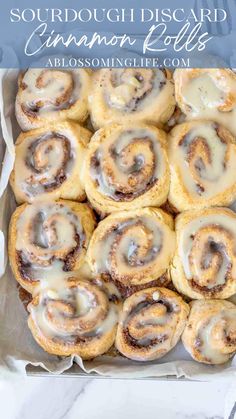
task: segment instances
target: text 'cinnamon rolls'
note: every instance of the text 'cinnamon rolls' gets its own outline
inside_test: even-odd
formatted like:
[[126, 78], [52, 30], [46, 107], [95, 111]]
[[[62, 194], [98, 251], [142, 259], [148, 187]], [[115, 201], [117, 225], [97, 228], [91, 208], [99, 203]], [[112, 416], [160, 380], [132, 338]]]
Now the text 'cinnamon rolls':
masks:
[[81, 173], [86, 151], [86, 146], [92, 134], [89, 131], [75, 123], [64, 122], [47, 124], [44, 128], [29, 131], [26, 133], [21, 133], [16, 142], [16, 155], [14, 167], [11, 177], [11, 185], [18, 203], [31, 202], [37, 199], [69, 199], [81, 201], [86, 197], [83, 185], [81, 179]]
[[166, 201], [169, 190], [169, 184], [170, 180], [166, 149], [167, 147], [166, 135], [163, 131], [151, 126], [138, 123], [134, 128], [130, 125], [122, 125], [112, 124], [105, 127], [96, 132], [89, 145], [85, 167], [84, 182], [87, 195], [94, 208], [99, 212], [104, 213], [109, 213], [121, 209], [133, 209], [148, 206], [158, 206], [162, 204]]
[[162, 357], [172, 349], [178, 342], [184, 329], [189, 311], [188, 305], [174, 292], [168, 289], [162, 288], [150, 288], [138, 292], [125, 300], [119, 322], [116, 339], [116, 347], [123, 355], [133, 360], [140, 361], [145, 361], [157, 359]]
[[224, 299], [229, 297], [236, 293], [236, 214], [230, 210], [225, 208], [209, 208], [200, 211], [194, 210], [180, 214], [176, 220], [177, 247], [171, 270], [172, 281], [179, 292], [184, 294], [193, 299], [204, 299], [217, 298]]
[[114, 213], [99, 223], [91, 238], [87, 254], [89, 263], [93, 272], [98, 276], [108, 275], [116, 282], [128, 287], [135, 285], [143, 285], [157, 279], [166, 272], [174, 253], [175, 247], [175, 234], [173, 230], [173, 222], [172, 218], [161, 210], [153, 208], [144, 208], [139, 210]]
[[194, 301], [190, 303], [191, 309], [188, 321], [182, 336], [183, 343], [186, 349], [196, 361], [208, 364], [222, 364], [228, 361], [236, 352], [236, 306], [228, 301], [216, 300], [202, 301]]
[[18, 85], [18, 92], [16, 98], [16, 114], [17, 120], [21, 128], [25, 131], [44, 126], [45, 122], [58, 121], [69, 119], [84, 122], [88, 115], [88, 95], [90, 91], [90, 75], [88, 71], [84, 69], [64, 70], [66, 69], [28, 69], [26, 72], [20, 75]]
[[75, 354], [80, 356], [84, 359], [89, 359], [105, 353], [114, 344], [118, 319], [118, 306], [110, 301], [108, 297], [102, 289], [88, 281], [78, 279], [74, 280], [70, 279], [64, 287], [60, 289], [56, 294], [46, 290], [35, 297], [28, 307], [30, 313], [28, 324], [33, 335], [40, 346], [49, 353], [59, 355], [71, 355]]
[[10, 261], [16, 280], [20, 283], [23, 288], [32, 293], [45, 287], [57, 287], [59, 281], [65, 281], [66, 278], [72, 276], [72, 273], [79, 269], [84, 260], [88, 243], [95, 225], [94, 217], [92, 212], [86, 204], [81, 204], [70, 201], [61, 201], [56, 202], [41, 202], [30, 205], [25, 204], [17, 208], [12, 217], [10, 225], [9, 236], [9, 255]]
[[90, 105], [91, 119], [95, 128], [99, 128], [110, 122], [124, 123], [131, 122], [139, 122], [141, 121], [153, 124], [164, 124], [172, 114], [175, 108], [174, 87], [171, 74], [168, 70], [132, 68], [134, 69], [102, 69], [95, 73], [89, 101]]
[[182, 124], [174, 128], [170, 134], [169, 143], [169, 159], [171, 171], [171, 180], [169, 198], [170, 203], [180, 211], [187, 210], [193, 208], [200, 208], [208, 206], [225, 206], [233, 202], [236, 197], [236, 138], [225, 128], [216, 123], [208, 121], [195, 121]]

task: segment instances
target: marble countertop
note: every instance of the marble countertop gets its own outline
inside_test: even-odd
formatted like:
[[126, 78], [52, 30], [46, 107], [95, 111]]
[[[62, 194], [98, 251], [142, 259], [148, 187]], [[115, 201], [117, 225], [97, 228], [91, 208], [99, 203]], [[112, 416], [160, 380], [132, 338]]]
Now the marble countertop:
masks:
[[131, 419], [157, 418], [162, 419], [185, 419], [189, 418], [196, 419], [218, 419], [222, 418], [231, 419], [236, 418], [232, 412], [233, 405], [236, 399], [236, 385], [223, 382], [208, 383], [202, 382], [174, 382], [147, 380], [139, 381], [126, 380], [92, 379], [83, 378], [31, 377], [22, 378], [15, 377], [8, 380], [0, 381], [0, 419], [114, 419], [118, 418]]

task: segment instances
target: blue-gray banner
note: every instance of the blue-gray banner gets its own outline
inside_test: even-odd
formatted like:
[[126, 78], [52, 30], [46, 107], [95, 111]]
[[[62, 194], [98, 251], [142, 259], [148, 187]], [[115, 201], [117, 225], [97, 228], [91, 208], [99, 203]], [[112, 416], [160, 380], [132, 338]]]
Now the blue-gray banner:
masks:
[[15, 68], [24, 68], [29, 66], [74, 68], [83, 67], [206, 67], [236, 67], [236, 0], [135, 0], [98, 0], [6, 0], [1, 4], [0, 23], [0, 67]]

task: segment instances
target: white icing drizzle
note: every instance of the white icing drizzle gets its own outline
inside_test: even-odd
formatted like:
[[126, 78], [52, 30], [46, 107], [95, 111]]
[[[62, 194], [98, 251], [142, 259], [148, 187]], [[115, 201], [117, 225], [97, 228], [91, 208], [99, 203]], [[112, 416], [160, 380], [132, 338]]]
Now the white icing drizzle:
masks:
[[75, 270], [66, 272], [63, 270], [64, 266], [63, 261], [57, 260], [53, 260], [49, 266], [44, 266], [36, 265], [32, 264], [29, 269], [29, 276], [32, 281], [39, 281], [34, 291], [34, 295], [36, 295], [42, 291], [49, 289], [57, 292], [57, 291], [64, 288], [66, 281], [73, 276], [77, 276], [77, 271]]
[[[213, 363], [219, 364], [228, 361], [230, 352], [230, 347], [228, 352], [224, 348], [225, 344], [227, 347], [227, 340], [224, 344], [224, 339], [228, 338], [227, 337], [227, 333], [223, 333], [225, 328], [227, 332], [230, 330], [236, 335], [236, 309], [232, 309], [222, 310], [217, 314], [210, 318], [206, 318], [202, 323], [197, 324], [197, 339], [200, 340], [200, 345], [199, 349], [203, 357]], [[233, 355], [233, 345], [231, 349]], [[236, 350], [236, 343], [235, 345], [234, 345]]]
[[172, 93], [172, 86], [170, 81], [166, 77], [164, 72], [159, 69], [109, 69], [110, 73], [108, 77], [106, 72], [106, 76], [102, 81], [102, 85], [104, 89], [104, 95], [108, 105], [119, 110], [128, 112], [129, 113], [143, 110], [156, 96], [160, 95], [163, 91], [167, 99]]
[[[167, 225], [159, 222], [155, 217], [139, 216], [140, 217], [129, 218], [115, 222], [107, 235], [105, 230], [104, 235], [94, 246], [93, 254], [94, 262], [94, 271], [97, 273], [112, 273], [114, 265], [120, 266], [118, 270], [119, 276], [132, 274], [154, 264], [165, 270], [168, 266], [170, 258], [174, 251], [175, 245], [175, 241], [174, 234]], [[119, 234], [122, 237], [117, 245], [116, 241]]]
[[[209, 282], [204, 284], [209, 289], [216, 287], [218, 285], [224, 285], [226, 280], [226, 275], [230, 266], [231, 275], [236, 281], [236, 225], [235, 218], [229, 215], [216, 213], [198, 217], [186, 224], [180, 231], [178, 243], [179, 253], [185, 274], [188, 280], [193, 279], [193, 273], [190, 261], [190, 258], [195, 271], [195, 277], [194, 279], [201, 282], [204, 270], [202, 266], [203, 258], [206, 272], [210, 269], [215, 253], [221, 253], [222, 260], [217, 271], [213, 270], [214, 274], [214, 278], [210, 277], [213, 275], [209, 273]], [[204, 234], [203, 241], [207, 240], [214, 247], [210, 254], [206, 254], [206, 249], [203, 245], [200, 249], [198, 245], [198, 254], [193, 254], [192, 249], [196, 234]], [[231, 243], [232, 249], [228, 250], [222, 246], [227, 246], [227, 243], [221, 242], [222, 238], [215, 231], [217, 227], [224, 230], [226, 234], [230, 234]], [[210, 229], [207, 233], [207, 239], [203, 232], [206, 226]], [[230, 259], [230, 253], [234, 255], [233, 259]], [[204, 250], [204, 254], [200, 253]]]
[[81, 73], [78, 69], [73, 70], [65, 69], [61, 70], [43, 69], [28, 69], [23, 77], [22, 82], [24, 87], [21, 93], [21, 102], [28, 108], [34, 110], [37, 106], [37, 113], [41, 114], [45, 112], [53, 112], [62, 109], [68, 109], [75, 101], [79, 99], [81, 92]]
[[[163, 155], [162, 149], [157, 137], [152, 130], [130, 127], [130, 129], [125, 128], [125, 131], [116, 130], [108, 137], [106, 141], [100, 144], [96, 151], [95, 157], [99, 163], [99, 167], [91, 165], [91, 159], [90, 162], [90, 173], [93, 179], [98, 182], [98, 190], [103, 194], [107, 195], [113, 199], [123, 200], [122, 193], [126, 194], [131, 194], [133, 198], [140, 195], [148, 185], [157, 182], [163, 175], [166, 169], [166, 162]], [[118, 195], [116, 199], [116, 192]]]
[[213, 110], [224, 103], [225, 97], [224, 93], [214, 82], [210, 75], [206, 73], [205, 74], [193, 79], [183, 90], [183, 97], [186, 104], [191, 106], [191, 112], [193, 117], [202, 112], [206, 112], [209, 110]]
[[[124, 333], [123, 337], [127, 345], [129, 345], [129, 336], [127, 336], [126, 331], [128, 331], [131, 338], [135, 340], [137, 346], [134, 346], [134, 359], [142, 360], [145, 361], [147, 356], [146, 350], [149, 355], [155, 354], [158, 350], [162, 356], [172, 348], [178, 338], [175, 336], [181, 310], [177, 300], [175, 298], [167, 297], [159, 291], [153, 296], [144, 290], [143, 294], [133, 295], [132, 297], [132, 304], [130, 305], [123, 311], [119, 327], [121, 327]], [[132, 340], [130, 344], [132, 347]], [[142, 358], [142, 351], [144, 355]]]
[[[63, 345], [83, 344], [88, 339], [102, 338], [115, 327], [118, 317], [118, 305], [112, 302], [115, 295], [111, 288], [104, 286], [97, 286], [91, 281], [81, 279], [82, 272], [91, 275], [86, 267], [76, 270], [64, 265], [66, 258], [75, 250], [80, 252], [85, 240], [85, 233], [78, 215], [66, 204], [38, 202], [35, 204], [26, 206], [24, 210], [20, 215], [17, 222], [16, 250], [21, 253], [21, 257], [24, 264], [24, 268], [28, 273], [31, 281], [38, 281], [33, 291], [34, 300], [29, 306], [32, 320], [39, 333], [44, 337]], [[74, 239], [79, 236], [79, 243]], [[119, 298], [114, 300], [118, 302]]]
[[231, 109], [228, 111], [222, 111], [221, 107], [228, 100], [228, 96], [232, 93], [232, 95], [236, 96], [236, 80], [227, 76], [227, 80], [220, 72], [222, 70], [210, 70], [200, 74], [200, 75], [191, 79], [188, 79], [188, 70], [182, 70], [182, 74], [180, 77], [180, 83], [183, 81], [181, 92], [182, 99], [185, 107], [185, 112], [188, 120], [197, 119], [208, 119], [217, 122], [227, 128], [236, 136], [236, 100], [233, 101]]
[[58, 197], [60, 186], [67, 180], [77, 167], [75, 162], [79, 159], [76, 153], [77, 143], [75, 138], [69, 130], [61, 130], [57, 132], [48, 132], [38, 137], [33, 135], [26, 137], [22, 143], [17, 146], [17, 150], [15, 164], [15, 178], [14, 182], [19, 194], [25, 196], [31, 201], [37, 199], [46, 199], [49, 192], [50, 194], [50, 199], [54, 199]]
[[[44, 288], [48, 285], [54, 288], [61, 287], [65, 279], [72, 275], [71, 272], [67, 272], [63, 269], [64, 265], [63, 260], [69, 253], [78, 248], [79, 253], [85, 239], [85, 235], [81, 221], [75, 213], [68, 207], [59, 203], [47, 203], [36, 202], [38, 204], [28, 205], [21, 214], [17, 222], [16, 250], [21, 253], [21, 257], [24, 264], [29, 272], [29, 276], [32, 281], [40, 280], [40, 287]], [[76, 234], [79, 238], [79, 248], [75, 238]]]
[[[205, 121], [206, 122], [199, 122], [199, 125], [195, 126], [189, 130], [181, 144], [175, 145], [173, 140], [169, 150], [170, 164], [177, 165], [182, 180], [189, 194], [200, 201], [209, 198], [216, 196], [236, 184], [236, 148], [231, 142], [226, 143], [222, 141], [217, 133], [217, 126], [213, 123]], [[199, 155], [197, 149], [193, 151], [194, 155], [190, 156], [190, 149], [196, 142], [202, 142], [206, 149], [203, 156]]]
[[91, 281], [99, 287], [104, 290], [104, 292], [108, 295], [111, 300], [115, 297], [116, 301], [121, 301], [122, 297], [120, 292], [116, 286], [113, 282], [107, 279], [102, 279], [93, 272], [86, 258], [84, 262], [76, 273], [76, 277]]
[[79, 280], [78, 284], [70, 288], [65, 286], [58, 290], [56, 298], [51, 299], [49, 291], [41, 292], [39, 296], [39, 303], [36, 305], [30, 304], [30, 311], [32, 318], [41, 334], [50, 339], [58, 339], [63, 341], [67, 344], [72, 343], [79, 338], [85, 339], [98, 337], [107, 333], [117, 324], [119, 307], [112, 303], [109, 303], [106, 295], [102, 290], [86, 281]]

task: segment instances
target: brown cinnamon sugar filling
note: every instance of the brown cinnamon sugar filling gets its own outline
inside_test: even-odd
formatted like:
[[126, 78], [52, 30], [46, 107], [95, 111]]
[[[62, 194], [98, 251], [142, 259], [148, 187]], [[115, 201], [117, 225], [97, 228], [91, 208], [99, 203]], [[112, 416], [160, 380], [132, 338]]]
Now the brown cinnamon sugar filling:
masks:
[[[214, 295], [219, 293], [220, 292], [226, 287], [227, 283], [215, 286], [211, 288], [209, 288], [206, 286], [202, 286], [200, 285], [192, 279], [190, 281], [191, 287], [197, 291], [201, 292], [203, 295], [208, 296], [214, 297]], [[231, 278], [227, 274], [226, 281], [227, 281]]]
[[[66, 173], [69, 162], [72, 162], [73, 158], [70, 142], [67, 137], [63, 135], [56, 132], [53, 132], [36, 139], [30, 146], [28, 150], [29, 152], [26, 159], [26, 164], [32, 172], [30, 179], [30, 184], [32, 184], [32, 193], [34, 190], [34, 185], [40, 184], [40, 186], [44, 188], [44, 190], [49, 192], [59, 187], [67, 178], [67, 173]], [[55, 174], [53, 179], [47, 179], [46, 177], [39, 180], [34, 179], [34, 175], [42, 174], [49, 168], [45, 164], [40, 161], [36, 153], [40, 153], [40, 149], [41, 145], [45, 145], [48, 141], [49, 143], [45, 153], [47, 154], [51, 152], [53, 148], [52, 141], [59, 142], [63, 150], [64, 155], [61, 164], [61, 166]]]
[[[35, 264], [31, 262], [23, 250], [16, 252], [16, 261], [21, 277], [25, 280], [30, 283], [37, 281], [37, 278], [33, 278], [33, 267], [40, 268], [40, 264]], [[75, 234], [76, 247], [69, 253], [65, 257], [62, 261], [63, 263], [63, 268], [62, 268], [64, 272], [68, 272], [73, 271], [78, 254], [84, 246], [85, 242], [85, 237], [84, 232], [81, 237], [77, 234]], [[52, 257], [51, 262], [56, 258]]]
[[[36, 80], [36, 89], [47, 89], [53, 83], [57, 81], [57, 79], [62, 78], [64, 79], [64, 88], [58, 89], [58, 95], [53, 99], [49, 96], [43, 99], [36, 99], [26, 103], [22, 103], [21, 106], [22, 112], [32, 118], [36, 118], [41, 109], [43, 109], [52, 106], [54, 111], [61, 110], [69, 109], [76, 102], [73, 98], [73, 92], [75, 83], [73, 77], [73, 72], [68, 72], [56, 70], [42, 70], [39, 76]], [[28, 85], [23, 81], [24, 74], [21, 79], [19, 86], [23, 91], [27, 89]]]
[[[111, 167], [107, 158], [98, 151], [93, 155], [90, 161], [90, 168], [98, 188], [99, 186], [103, 192], [115, 201], [119, 202], [120, 201], [129, 202], [149, 191], [158, 180], [155, 174], [158, 156], [155, 156], [155, 153], [152, 142], [147, 136], [142, 138], [134, 138], [122, 151], [118, 153], [114, 145], [109, 148], [109, 154], [108, 158], [112, 159], [116, 167], [120, 167], [122, 162], [123, 170], [127, 177], [127, 181], [125, 185], [119, 183], [119, 180]], [[143, 145], [149, 149], [149, 154], [152, 155], [152, 160], [147, 163], [142, 155], [134, 155], [132, 165], [124, 165], [127, 160], [127, 156], [132, 155], [132, 147], [140, 146]]]
[[127, 328], [123, 330], [123, 334], [125, 338], [129, 345], [135, 348], [144, 348], [148, 349], [152, 347], [162, 343], [167, 340], [168, 340], [168, 336], [164, 334], [152, 339], [147, 339], [147, 341], [145, 344], [144, 342], [140, 343], [134, 338], [130, 335], [128, 328]]
[[[192, 175], [194, 181], [196, 186], [196, 192], [201, 196], [205, 191], [204, 181], [208, 179], [205, 177], [204, 172], [206, 168], [213, 164], [213, 158], [210, 145], [208, 144], [207, 139], [201, 136], [197, 136], [191, 140], [192, 129], [186, 135], [182, 137], [178, 143], [178, 147], [183, 147], [186, 151], [186, 155], [185, 160], [188, 165]], [[211, 123], [212, 127], [215, 131], [220, 142], [226, 145], [229, 143], [228, 133], [223, 127], [216, 123]], [[224, 159], [222, 163], [222, 171], [225, 172], [227, 166], [227, 162], [229, 157], [229, 153], [226, 148]], [[217, 174], [215, 178], [214, 177], [214, 182], [218, 182], [223, 174]]]
[[119, 291], [122, 297], [122, 298], [126, 299], [127, 298], [133, 294], [138, 291], [145, 290], [143, 289], [154, 287], [166, 287], [170, 282], [170, 278], [167, 274], [163, 274], [161, 277], [157, 279], [144, 284], [136, 285], [125, 285], [121, 282], [110, 276], [110, 274], [102, 274], [102, 279], [106, 281], [111, 281], [115, 284]]
[[[190, 281], [191, 287], [197, 291], [200, 291], [203, 295], [210, 296], [214, 296], [214, 294], [220, 292], [227, 286], [227, 282], [230, 281], [231, 277], [232, 263], [228, 254], [227, 249], [227, 243], [220, 242], [216, 242], [209, 232], [204, 232], [204, 228], [190, 238], [194, 239], [192, 251], [189, 256], [190, 266], [194, 264], [195, 257], [193, 252], [197, 249], [199, 249], [200, 243], [202, 237], [201, 233], [202, 231], [203, 237], [207, 234], [207, 241], [202, 244], [201, 248], [203, 253], [199, 262], [202, 273], [202, 279], [207, 285], [203, 285], [199, 284], [198, 278], [193, 276]], [[210, 286], [214, 277], [220, 270], [225, 259], [226, 261], [226, 271], [224, 277], [224, 283], [213, 286]], [[227, 241], [233, 240], [232, 234], [221, 226], [217, 225], [212, 225], [207, 228], [213, 228], [214, 232], [218, 232], [226, 237]], [[203, 276], [205, 270], [207, 275], [208, 269], [212, 269], [212, 272], [209, 273], [209, 278]]]
[[[140, 104], [153, 92], [157, 94], [161, 92], [164, 87], [167, 83], [168, 75], [166, 70], [158, 69], [156, 73], [153, 69], [124, 69], [122, 70], [110, 69], [109, 73], [109, 83], [110, 91], [107, 87], [106, 76], [101, 81], [100, 87], [104, 89], [104, 97], [106, 102], [112, 107], [116, 107], [120, 108], [124, 111], [131, 113], [136, 112]], [[119, 97], [120, 93], [125, 99], [117, 103], [113, 96], [113, 93]], [[159, 76], [161, 72], [162, 77]]]
[[[134, 338], [130, 333], [129, 328], [129, 321], [138, 314], [142, 311], [154, 305], [159, 304], [165, 306], [167, 314], [174, 312], [174, 307], [167, 301], [161, 300], [156, 301], [149, 298], [146, 300], [141, 302], [131, 310], [126, 321], [125, 322], [124, 327], [122, 332], [127, 343], [135, 348], [145, 348], [147, 349], [158, 344], [162, 343], [166, 340], [168, 340], [168, 336], [164, 333], [160, 333], [159, 335], [154, 338], [145, 337], [138, 339]], [[151, 319], [147, 326], [153, 325]], [[142, 325], [135, 326], [139, 329], [142, 329]], [[143, 315], [144, 317], [145, 313], [144, 311]], [[145, 316], [143, 319], [145, 320]]]

